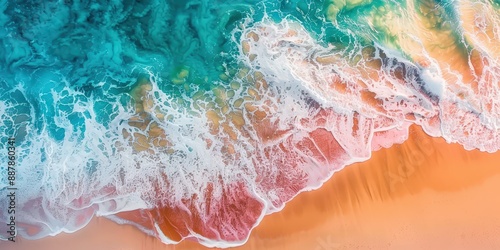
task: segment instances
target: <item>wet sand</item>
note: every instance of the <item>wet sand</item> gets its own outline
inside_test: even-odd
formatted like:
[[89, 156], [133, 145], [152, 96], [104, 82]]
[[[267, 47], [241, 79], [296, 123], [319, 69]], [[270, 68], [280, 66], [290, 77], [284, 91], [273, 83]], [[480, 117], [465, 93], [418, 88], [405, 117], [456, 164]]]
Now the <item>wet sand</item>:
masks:
[[[337, 173], [318, 190], [300, 194], [286, 206], [283, 211], [267, 216], [253, 232], [246, 245], [233, 249], [307, 249], [316, 250], [339, 249], [500, 249], [500, 201], [500, 153], [492, 154], [476, 151], [465, 151], [459, 144], [447, 144], [443, 139], [427, 137], [418, 127], [412, 126], [409, 140], [402, 144], [375, 152], [369, 161], [349, 166]], [[31, 249], [50, 250], [67, 249], [126, 250], [149, 249], [208, 249], [193, 242], [183, 242], [176, 246], [166, 246], [153, 237], [146, 236], [132, 226], [118, 225], [103, 218], [95, 218], [87, 227], [73, 234], [65, 234], [34, 241], [19, 239], [17, 243], [1, 242], [0, 249]]]

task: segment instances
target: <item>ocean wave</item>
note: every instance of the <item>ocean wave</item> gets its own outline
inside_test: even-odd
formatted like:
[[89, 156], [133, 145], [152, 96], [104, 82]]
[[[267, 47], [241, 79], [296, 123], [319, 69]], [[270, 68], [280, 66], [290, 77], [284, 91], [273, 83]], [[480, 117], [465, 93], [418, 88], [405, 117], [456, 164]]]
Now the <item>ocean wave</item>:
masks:
[[[207, 1], [174, 3], [91, 2], [68, 1], [65, 5], [55, 2], [12, 4], [5, 1], [0, 4], [1, 41], [3, 45], [0, 82], [0, 139], [16, 136], [18, 156], [17, 173], [18, 234], [25, 238], [34, 239], [65, 232], [73, 232], [85, 226], [93, 216], [105, 216], [119, 223], [131, 224], [171, 245], [189, 238], [207, 246], [227, 247], [241, 245], [265, 215], [279, 211], [298, 193], [318, 188], [337, 171], [352, 163], [369, 159], [372, 152], [407, 140], [409, 126], [416, 124], [430, 135], [462, 144], [464, 148], [495, 152], [500, 146], [498, 132], [500, 121], [498, 97], [500, 74], [498, 56], [498, 6], [488, 1], [437, 2], [429, 1], [384, 2], [380, 1], [306, 2], [291, 1], [284, 3], [243, 1], [216, 5]], [[7, 222], [6, 204], [0, 204], [0, 217]], [[5, 191], [10, 184], [2, 182], [0, 188]], [[2, 167], [2, 178], [8, 177]]]

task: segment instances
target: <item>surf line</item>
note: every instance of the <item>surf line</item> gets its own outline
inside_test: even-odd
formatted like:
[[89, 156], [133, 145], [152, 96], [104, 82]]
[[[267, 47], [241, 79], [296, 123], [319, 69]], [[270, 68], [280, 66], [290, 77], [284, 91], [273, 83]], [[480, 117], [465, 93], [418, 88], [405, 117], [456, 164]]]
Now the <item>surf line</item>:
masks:
[[16, 192], [17, 188], [15, 187], [16, 177], [16, 156], [15, 137], [10, 137], [7, 142], [7, 175], [8, 185], [7, 190], [8, 192], [6, 200], [9, 202], [8, 207], [7, 214], [8, 218], [7, 229], [7, 234], [11, 236], [7, 237], [9, 241], [14, 242], [17, 234], [15, 217], [16, 207]]

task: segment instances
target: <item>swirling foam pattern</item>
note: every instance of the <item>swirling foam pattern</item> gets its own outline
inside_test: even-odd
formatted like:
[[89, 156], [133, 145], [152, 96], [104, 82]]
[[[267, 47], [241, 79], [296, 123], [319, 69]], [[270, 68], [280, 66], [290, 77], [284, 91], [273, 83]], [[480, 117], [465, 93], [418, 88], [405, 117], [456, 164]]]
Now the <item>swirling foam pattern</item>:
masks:
[[[14, 1], [0, 0], [0, 140], [16, 136], [18, 159], [17, 178], [18, 234], [26, 238], [38, 238], [81, 229], [94, 216], [105, 216], [120, 223], [129, 223], [167, 243], [190, 239], [208, 246], [226, 247], [243, 244], [251, 231], [265, 215], [282, 209], [284, 204], [300, 192], [317, 188], [336, 171], [351, 163], [368, 159], [372, 151], [405, 141], [410, 124], [420, 125], [428, 134], [461, 144], [466, 148], [494, 152], [500, 148], [500, 49], [499, 2], [486, 0], [444, 1], [312, 0], [267, 1], [245, 0], [217, 1], [197, 0], [175, 1], [96, 1], [78, 0], [56, 1]], [[6, 179], [6, 158], [0, 158], [2, 180]], [[1, 221], [7, 221], [6, 203], [1, 202]], [[2, 181], [0, 188], [5, 191], [8, 185]]]

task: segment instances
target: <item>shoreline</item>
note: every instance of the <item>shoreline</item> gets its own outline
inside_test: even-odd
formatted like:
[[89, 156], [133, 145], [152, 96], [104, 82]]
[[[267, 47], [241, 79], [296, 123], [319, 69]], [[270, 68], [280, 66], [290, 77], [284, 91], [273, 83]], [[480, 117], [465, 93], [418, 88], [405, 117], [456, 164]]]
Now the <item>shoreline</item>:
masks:
[[[475, 150], [467, 151], [459, 144], [448, 144], [441, 138], [433, 138], [427, 135], [418, 127], [412, 125], [408, 141], [372, 153], [372, 158], [365, 162], [352, 164], [337, 172], [319, 189], [302, 193], [289, 202], [282, 211], [266, 216], [253, 231], [245, 245], [228, 249], [351, 249], [355, 248], [364, 249], [374, 248], [379, 249], [439, 249], [451, 247], [455, 249], [488, 248], [500, 248], [500, 239], [495, 238], [500, 232], [500, 199], [496, 199], [496, 190], [500, 190], [500, 152], [492, 154]], [[18, 242], [0, 242], [0, 248], [19, 249], [66, 249], [71, 245], [74, 250], [83, 249], [129, 250], [136, 249], [209, 249], [194, 242], [184, 241], [177, 245], [165, 245], [157, 239], [146, 235], [131, 225], [119, 225], [104, 218], [93, 218], [91, 222], [81, 230], [71, 234], [62, 233], [54, 237], [48, 237], [38, 240], [25, 240], [18, 237]]]

